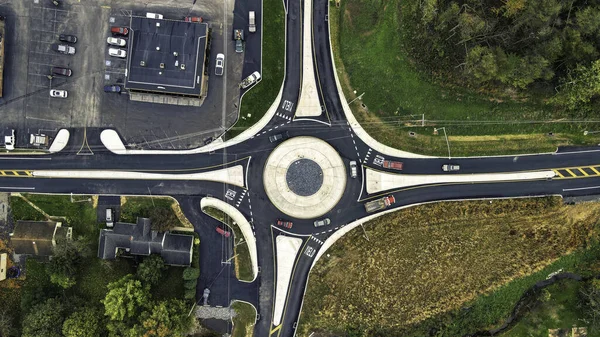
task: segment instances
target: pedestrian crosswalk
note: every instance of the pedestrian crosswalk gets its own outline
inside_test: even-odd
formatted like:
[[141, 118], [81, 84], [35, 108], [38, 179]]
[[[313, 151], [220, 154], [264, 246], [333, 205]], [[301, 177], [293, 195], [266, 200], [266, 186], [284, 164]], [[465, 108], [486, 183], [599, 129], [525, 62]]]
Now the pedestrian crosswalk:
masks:
[[286, 115], [281, 113], [277, 112], [275, 115], [279, 117], [284, 119], [289, 120], [291, 121], [292, 119], [292, 117]]

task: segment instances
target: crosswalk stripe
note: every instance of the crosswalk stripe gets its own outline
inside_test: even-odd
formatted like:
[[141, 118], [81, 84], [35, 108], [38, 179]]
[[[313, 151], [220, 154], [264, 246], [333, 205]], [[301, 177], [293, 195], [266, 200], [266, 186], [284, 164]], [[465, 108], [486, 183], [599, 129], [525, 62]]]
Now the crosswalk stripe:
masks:
[[578, 176], [569, 169], [565, 169], [565, 171], [566, 171], [574, 177], [576, 177]]
[[554, 170], [555, 173], [562, 178], [564, 178], [564, 177], [560, 172], [559, 170]]

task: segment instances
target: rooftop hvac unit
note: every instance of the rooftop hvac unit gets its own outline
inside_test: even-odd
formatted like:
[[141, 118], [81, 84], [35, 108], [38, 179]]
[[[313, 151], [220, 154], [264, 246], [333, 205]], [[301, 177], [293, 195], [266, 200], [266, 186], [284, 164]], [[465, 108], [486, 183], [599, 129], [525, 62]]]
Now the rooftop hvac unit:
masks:
[[157, 22], [156, 25], [156, 27], [160, 27], [160, 22]]
[[180, 67], [181, 70], [185, 70], [186, 66], [185, 68], [185, 64], [182, 63]]
[[165, 68], [165, 64], [164, 63], [160, 63], [160, 68], [163, 69]]
[[140, 62], [140, 66], [145, 67], [146, 66], [146, 62], [142, 60]]

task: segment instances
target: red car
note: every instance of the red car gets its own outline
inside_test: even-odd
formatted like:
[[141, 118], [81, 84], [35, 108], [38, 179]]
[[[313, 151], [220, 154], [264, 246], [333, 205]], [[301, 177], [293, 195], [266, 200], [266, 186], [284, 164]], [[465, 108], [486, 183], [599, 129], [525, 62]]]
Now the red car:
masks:
[[112, 27], [111, 28], [111, 33], [117, 35], [127, 36], [129, 32], [129, 29], [126, 27], [118, 27], [114, 26]]
[[402, 170], [403, 168], [403, 164], [402, 162], [390, 161], [385, 160], [383, 163], [383, 167], [385, 168], [398, 170]]
[[286, 221], [279, 219], [277, 221], [277, 225], [280, 226], [290, 229], [292, 228], [293, 224], [291, 221]]
[[230, 237], [230, 232], [224, 230], [220, 227], [216, 227], [216, 231], [220, 234], [225, 237]]
[[203, 18], [201, 17], [186, 17], [184, 18], [185, 22], [195, 22], [199, 23], [203, 22]]

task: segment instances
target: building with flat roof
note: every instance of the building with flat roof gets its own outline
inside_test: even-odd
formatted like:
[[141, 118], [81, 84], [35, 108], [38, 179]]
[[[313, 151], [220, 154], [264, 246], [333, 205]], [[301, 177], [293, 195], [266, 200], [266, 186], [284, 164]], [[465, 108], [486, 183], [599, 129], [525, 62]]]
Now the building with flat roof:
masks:
[[204, 82], [205, 58], [206, 54], [208, 27], [206, 23], [197, 23], [174, 20], [163, 20], [140, 17], [131, 17], [126, 78], [125, 87], [132, 92], [137, 92], [179, 96], [196, 97], [200, 98], [205, 95]]
[[10, 235], [11, 242], [14, 249], [14, 254], [23, 254], [39, 256], [51, 256], [53, 252], [53, 248], [57, 245], [57, 241], [64, 240], [72, 240], [72, 227], [62, 227], [62, 222], [44, 221], [25, 221], [19, 220], [16, 224], [14, 230]]

